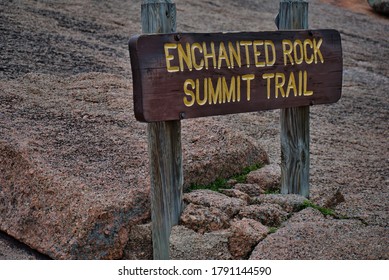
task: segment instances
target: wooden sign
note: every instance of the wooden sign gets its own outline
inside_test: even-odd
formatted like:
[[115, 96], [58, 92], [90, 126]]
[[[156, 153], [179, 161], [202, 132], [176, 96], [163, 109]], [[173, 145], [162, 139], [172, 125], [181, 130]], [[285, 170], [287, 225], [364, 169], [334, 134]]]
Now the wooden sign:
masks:
[[217, 115], [304, 106], [337, 102], [341, 96], [342, 80], [342, 51], [340, 33], [335, 30], [294, 30], [290, 31], [227, 33], [183, 33], [143, 35], [132, 37], [129, 42], [134, 88], [134, 109], [137, 120], [147, 122], [175, 120]]

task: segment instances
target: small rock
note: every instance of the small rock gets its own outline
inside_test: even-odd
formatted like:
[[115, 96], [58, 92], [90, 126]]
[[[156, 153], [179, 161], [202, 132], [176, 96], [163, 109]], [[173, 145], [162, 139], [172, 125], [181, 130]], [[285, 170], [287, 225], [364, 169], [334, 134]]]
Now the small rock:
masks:
[[170, 238], [170, 258], [173, 260], [228, 260], [233, 258], [228, 248], [228, 240], [231, 234], [230, 232], [225, 230], [206, 233], [204, 235], [196, 232], [183, 226], [174, 226], [172, 230]]
[[377, 12], [382, 14], [389, 15], [389, 1], [387, 0], [368, 0], [369, 5]]
[[329, 208], [334, 208], [339, 204], [346, 201], [343, 195], [340, 190], [339, 188], [334, 195], [327, 200], [324, 206], [324, 207]]
[[[211, 118], [202, 118], [194, 120], [189, 119], [182, 123], [182, 135], [185, 135], [182, 140], [182, 144], [183, 154], [185, 155], [183, 169], [185, 181], [184, 182], [184, 189], [186, 189], [192, 184], [201, 185], [205, 185], [209, 184], [218, 178], [229, 178], [236, 174], [240, 173], [244, 167], [259, 163], [264, 164], [268, 163], [268, 155], [264, 149], [238, 130], [230, 129], [224, 126], [217, 125]], [[190, 164], [185, 164], [185, 162], [190, 162]]]
[[229, 197], [223, 194], [209, 190], [197, 190], [192, 192], [191, 192], [184, 195], [184, 199], [185, 203], [191, 203], [208, 207], [214, 207], [219, 209], [225, 213], [230, 217], [236, 215], [243, 207], [247, 205], [247, 202], [241, 199]]
[[226, 184], [227, 186], [232, 187], [238, 183], [239, 182], [235, 179], [229, 179]]
[[250, 184], [257, 184], [264, 190], [271, 191], [275, 191], [280, 189], [280, 185], [281, 171], [280, 166], [277, 164], [270, 164], [260, 169], [250, 172], [247, 176], [246, 182]]
[[207, 207], [190, 203], [185, 209], [181, 217], [181, 224], [191, 229], [203, 234], [203, 233], [213, 231], [224, 229], [229, 227], [229, 217], [223, 212], [217, 208], [211, 207]]
[[239, 217], [244, 218], [248, 218], [253, 219], [260, 222], [265, 225], [271, 227], [276, 227], [280, 226], [282, 222], [286, 220], [289, 214], [283, 210], [280, 205], [275, 204], [271, 204], [265, 203], [260, 205], [252, 205], [244, 207], [239, 213]]
[[252, 204], [261, 204], [265, 203], [276, 204], [280, 205], [283, 209], [284, 210], [289, 213], [294, 212], [301, 210], [302, 207], [304, 203], [307, 199], [304, 197], [299, 195], [293, 194], [267, 194], [261, 196], [252, 198], [251, 201]]
[[254, 196], [258, 196], [265, 193], [265, 191], [260, 185], [256, 184], [236, 184], [234, 187], [234, 189], [238, 190], [247, 194], [252, 197]]
[[236, 189], [220, 189], [219, 191], [224, 194], [230, 197], [238, 198], [248, 203], [252, 200], [251, 199], [250, 196], [246, 193]]
[[321, 221], [325, 221], [326, 219], [322, 213], [318, 210], [310, 207], [304, 209], [299, 212], [294, 214], [286, 223], [290, 224], [293, 223], [316, 222]]
[[237, 259], [247, 259], [247, 258], [253, 249], [255, 245], [267, 236], [268, 232], [268, 228], [257, 221], [250, 219], [245, 218], [241, 220], [235, 220], [231, 222], [231, 226], [230, 230], [232, 234], [229, 240], [229, 249], [233, 257]]

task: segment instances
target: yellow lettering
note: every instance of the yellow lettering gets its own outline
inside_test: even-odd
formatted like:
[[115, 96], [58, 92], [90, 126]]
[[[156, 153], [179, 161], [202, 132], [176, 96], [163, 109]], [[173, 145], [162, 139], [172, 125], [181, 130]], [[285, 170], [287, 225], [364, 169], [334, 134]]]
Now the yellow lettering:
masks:
[[301, 96], [302, 96], [302, 90], [303, 80], [303, 76], [302, 71], [299, 71], [299, 88], [298, 95]]
[[219, 77], [217, 81], [216, 90], [215, 89], [213, 85], [212, 80], [211, 78], [208, 78], [208, 95], [209, 95], [208, 99], [208, 103], [211, 104], [215, 104], [219, 103], [220, 105], [222, 102], [222, 91], [221, 82], [221, 78]]
[[283, 88], [283, 87], [285, 84], [285, 74], [281, 73], [276, 73], [275, 78], [275, 98], [278, 98], [278, 91], [280, 91], [282, 97], [285, 97], [285, 92]]
[[223, 42], [220, 42], [219, 48], [218, 63], [218, 69], [221, 69], [222, 60], [225, 60], [226, 64], [228, 68], [231, 68], [230, 62], [229, 60], [225, 46]]
[[261, 53], [258, 49], [257, 47], [259, 46], [263, 46], [264, 42], [261, 40], [255, 40], [253, 43], [254, 60], [256, 68], [257, 67], [265, 67], [265, 62], [259, 62], [258, 57], [259, 57]]
[[171, 49], [177, 49], [177, 44], [173, 43], [165, 43], [164, 46], [165, 55], [166, 63], [166, 68], [168, 72], [177, 72], [179, 71], [179, 67], [177, 66], [171, 66], [171, 61], [174, 60], [174, 55], [170, 54], [169, 51]]
[[[273, 42], [269, 40], [265, 40], [265, 50], [266, 66], [273, 66], [275, 63], [276, 59], [276, 55], [275, 46]], [[272, 53], [272, 60], [269, 60], [269, 47], [271, 47]]]
[[293, 72], [291, 72], [289, 78], [286, 94], [286, 97], [289, 97], [290, 91], [293, 90], [294, 92], [294, 96], [297, 96], [297, 89], [296, 84], [295, 77]]
[[208, 53], [207, 47], [205, 42], [203, 42], [203, 51], [204, 55], [205, 67], [208, 71], [209, 67], [209, 63], [208, 60], [212, 58], [213, 66], [216, 70], [217, 63], [216, 65], [216, 56], [214, 42], [211, 42], [210, 44], [211, 48], [211, 52]]
[[253, 45], [252, 44], [252, 41], [240, 41], [240, 46], [244, 46], [245, 47], [246, 61], [246, 66], [249, 67], [250, 67], [250, 61], [249, 46]]
[[181, 72], [184, 71], [184, 60], [185, 62], [187, 67], [191, 72], [193, 67], [192, 66], [191, 51], [190, 44], [188, 43], [186, 43], [186, 52], [183, 48], [181, 44], [178, 44], [178, 51], [179, 63]]
[[254, 74], [247, 74], [242, 76], [242, 80], [247, 81], [247, 89], [246, 93], [247, 101], [250, 101], [251, 97], [251, 93], [250, 88], [251, 90], [250, 81], [253, 80], [254, 80], [255, 76]]
[[[294, 65], [294, 62], [291, 54], [293, 50], [293, 45], [291, 41], [289, 40], [285, 39], [282, 41], [283, 51], [284, 61], [284, 65], [287, 65], [288, 61], [287, 62], [287, 58], [289, 58], [290, 64], [293, 65]], [[288, 46], [288, 50], [287, 48]]]
[[313, 49], [315, 60], [315, 64], [317, 64], [318, 58], [319, 57], [321, 63], [324, 63], [324, 59], [322, 54], [320, 50], [321, 45], [322, 45], [323, 40], [321, 37], [317, 43], [316, 38], [314, 38], [313, 41]]
[[234, 58], [236, 62], [239, 68], [240, 68], [242, 64], [241, 62], [241, 58], [240, 51], [239, 42], [236, 42], [236, 49], [234, 49], [233, 44], [230, 42], [228, 42], [229, 54], [230, 58], [231, 68], [234, 68], [235, 64], [234, 63]]
[[196, 96], [197, 104], [201, 106], [202, 105], [206, 104], [208, 96], [207, 91], [208, 86], [207, 80], [208, 82], [207, 78], [204, 78], [204, 86], [203, 99], [200, 99], [200, 90], [199, 79], [196, 79]]
[[230, 87], [228, 87], [227, 82], [225, 77], [222, 78], [223, 92], [223, 103], [229, 102], [233, 101], [234, 103], [236, 99], [235, 77], [233, 77], [231, 78]]
[[241, 98], [241, 77], [239, 76], [237, 76], [237, 101], [240, 102]]
[[198, 43], [193, 43], [191, 46], [191, 50], [192, 58], [193, 68], [194, 66], [195, 70], [202, 70], [204, 67], [204, 61], [202, 58], [199, 63], [199, 65], [196, 60], [196, 55], [195, 50], [198, 50], [198, 53], [202, 54], [203, 52], [203, 50], [200, 44]]
[[280, 96], [285, 98], [290, 97], [292, 90], [295, 97], [304, 95], [305, 96], [310, 96], [314, 94], [313, 91], [307, 89], [308, 83], [308, 75], [307, 71], [298, 71], [298, 89], [296, 79], [297, 72], [290, 72], [286, 82], [286, 75], [283, 73], [266, 73], [262, 75], [263, 79], [267, 80], [267, 99], [271, 99], [271, 91], [272, 89], [271, 84], [273, 83], [272, 79], [274, 78], [274, 97], [277, 98]]
[[305, 61], [307, 64], [311, 64], [314, 60], [314, 57], [312, 53], [308, 59], [308, 53], [307, 48], [308, 44], [312, 50], [313, 48], [313, 44], [311, 40], [310, 39], [306, 39], [304, 42], [304, 57]]
[[[294, 59], [296, 64], [302, 64], [304, 59], [304, 55], [303, 51], [304, 51], [302, 42], [300, 41], [302, 40], [295, 40], [293, 44], [294, 48]], [[298, 47], [300, 51], [299, 50], [300, 57], [298, 57], [297, 47]]]
[[[195, 87], [195, 82], [191, 79], [189, 79], [185, 81], [184, 86], [184, 92], [187, 96], [183, 98], [183, 99], [185, 106], [190, 107], [195, 103], [195, 95], [193, 91], [191, 91], [196, 88]], [[187, 88], [189, 87], [190, 85], [192, 89], [192, 90], [191, 90]], [[189, 101], [188, 98], [188, 97], [191, 97]]]
[[307, 71], [304, 71], [304, 96], [309, 96], [313, 95], [313, 91], [307, 90], [308, 78]]
[[266, 73], [262, 75], [262, 78], [267, 80], [267, 98], [270, 99], [271, 91], [271, 78], [272, 80], [275, 76], [274, 73]]

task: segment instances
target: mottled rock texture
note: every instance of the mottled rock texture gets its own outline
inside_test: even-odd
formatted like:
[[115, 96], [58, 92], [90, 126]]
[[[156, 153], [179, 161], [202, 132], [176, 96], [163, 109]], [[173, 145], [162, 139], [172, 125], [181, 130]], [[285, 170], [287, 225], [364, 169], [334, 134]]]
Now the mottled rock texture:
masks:
[[285, 194], [267, 194], [265, 195], [253, 197], [251, 199], [251, 204], [264, 204], [262, 203], [275, 204], [280, 205], [284, 211], [289, 212], [287, 213], [295, 212], [302, 209], [303, 206], [305, 201], [307, 201], [308, 200], [304, 197], [299, 195], [293, 194], [283, 195]]
[[[1, 2], [2, 13], [0, 19], [1, 33], [5, 43], [1, 45], [2, 64], [0, 74], [0, 229], [35, 249], [56, 259], [123, 259], [132, 226], [150, 222], [149, 177], [146, 125], [136, 122], [132, 110], [132, 88], [127, 43], [130, 35], [139, 32], [140, 3], [132, 1], [125, 3], [118, 1], [103, 4], [78, 1], [69, 1], [65, 4], [54, 1], [26, 1], [16, 2], [11, 1]], [[193, 120], [182, 124], [185, 184], [198, 183], [208, 183], [220, 176], [228, 177], [255, 163], [264, 163], [268, 161], [267, 154], [252, 138], [224, 125], [220, 126], [212, 119]]]
[[227, 196], [223, 194], [209, 190], [198, 190], [191, 192], [184, 195], [184, 202], [191, 203], [208, 207], [213, 207], [219, 209], [230, 217], [232, 217], [240, 211], [241, 207], [247, 205], [247, 202], [241, 199]]
[[275, 233], [270, 235], [258, 245], [252, 253], [249, 259], [299, 259], [303, 260], [310, 259], [389, 259], [389, 253], [387, 249], [387, 245], [389, 241], [388, 230], [375, 226], [367, 226], [357, 220], [349, 220], [345, 219], [341, 220], [326, 218], [319, 212], [311, 208], [307, 208], [296, 215]]
[[231, 222], [231, 226], [230, 230], [232, 234], [229, 239], [229, 249], [233, 257], [239, 259], [246, 259], [252, 251], [255, 245], [259, 242], [266, 237], [269, 231], [268, 227], [264, 226], [260, 222], [250, 219], [243, 218], [242, 220], [235, 220]]
[[233, 258], [228, 248], [228, 239], [231, 234], [227, 231], [218, 231], [201, 234], [182, 226], [175, 226], [172, 230], [170, 240], [170, 258], [177, 260], [228, 260]]
[[[279, 165], [277, 164], [271, 164], [255, 171], [250, 173], [247, 177], [247, 183], [260, 185], [258, 186], [265, 191], [270, 191], [279, 190], [280, 186], [280, 180], [281, 170]], [[255, 192], [250, 195], [255, 196]]]
[[245, 218], [249, 218], [258, 221], [267, 226], [272, 227], [276, 227], [280, 226], [282, 222], [286, 220], [289, 214], [283, 210], [280, 205], [274, 204], [264, 203], [260, 205], [252, 205], [244, 207], [239, 213], [238, 217]]
[[181, 216], [181, 224], [191, 229], [201, 233], [219, 230], [229, 227], [229, 216], [217, 208], [213, 207], [206, 207], [199, 205], [194, 204], [190, 203], [184, 210]]
[[[150, 231], [137, 232], [135, 226], [150, 223], [147, 143], [145, 125], [135, 122], [132, 109], [132, 82], [127, 44], [130, 36], [140, 33], [140, 1], [21, 0], [0, 2], [1, 63], [0, 70], [0, 229], [52, 258], [80, 259], [119, 258], [138, 258], [150, 256]], [[269, 205], [277, 205], [291, 217], [259, 243], [251, 258], [281, 258], [388, 259], [388, 221], [389, 198], [387, 158], [389, 69], [387, 64], [389, 51], [389, 23], [386, 17], [374, 13], [365, 0], [311, 0], [309, 4], [309, 28], [333, 28], [339, 30], [342, 38], [344, 65], [342, 98], [338, 103], [325, 106], [313, 106], [310, 113], [311, 143], [310, 200], [318, 205], [332, 208], [338, 219], [319, 214], [309, 208], [291, 216], [284, 204], [266, 201]], [[257, 161], [280, 163], [279, 114], [278, 110], [182, 121], [185, 177], [185, 184], [210, 182], [219, 177], [227, 178]], [[275, 30], [274, 19], [278, 11], [278, 1], [270, 0], [257, 1], [207, 0], [177, 0], [177, 30], [181, 32], [206, 32]], [[172, 255], [184, 258], [187, 253], [193, 258], [226, 259], [233, 258], [229, 249], [230, 228], [201, 234], [185, 228], [173, 234], [183, 239], [193, 236], [196, 244], [184, 250], [175, 245]], [[22, 258], [22, 249], [8, 246], [9, 242], [0, 242], [0, 258]], [[240, 209], [241, 203], [216, 207], [234, 219], [238, 218], [235, 209]], [[229, 192], [225, 195], [242, 199], [244, 208], [250, 201], [242, 194]], [[26, 254], [25, 259], [36, 258], [33, 254]], [[213, 238], [212, 246], [204, 241]]]

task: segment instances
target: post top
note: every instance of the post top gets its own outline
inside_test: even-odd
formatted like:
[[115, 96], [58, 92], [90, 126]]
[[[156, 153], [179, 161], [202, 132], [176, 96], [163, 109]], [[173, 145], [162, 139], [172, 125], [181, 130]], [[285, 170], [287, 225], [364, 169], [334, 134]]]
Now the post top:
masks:
[[280, 2], [309, 2], [306, 0], [280, 0]]
[[143, 0], [142, 3], [142, 4], [146, 4], [161, 3], [173, 3], [173, 1], [171, 0]]

